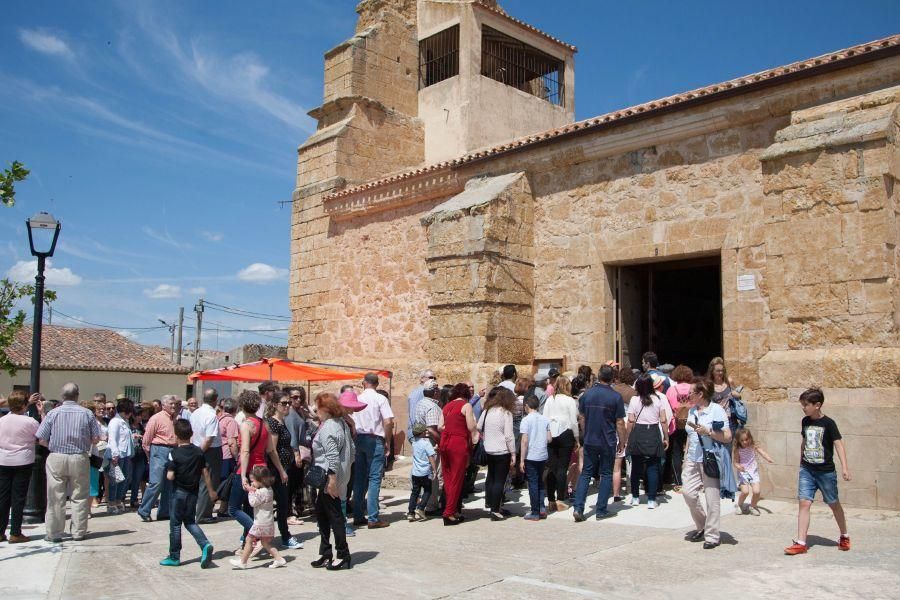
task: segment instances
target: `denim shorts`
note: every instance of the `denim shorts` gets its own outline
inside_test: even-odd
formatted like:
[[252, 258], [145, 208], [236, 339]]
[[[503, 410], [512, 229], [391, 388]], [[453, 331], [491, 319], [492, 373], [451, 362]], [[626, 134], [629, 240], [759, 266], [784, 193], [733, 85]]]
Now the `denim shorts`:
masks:
[[839, 501], [838, 495], [837, 476], [836, 471], [814, 471], [801, 466], [799, 470], [798, 491], [798, 500], [814, 501], [816, 491], [820, 489], [824, 501], [828, 504], [832, 504]]

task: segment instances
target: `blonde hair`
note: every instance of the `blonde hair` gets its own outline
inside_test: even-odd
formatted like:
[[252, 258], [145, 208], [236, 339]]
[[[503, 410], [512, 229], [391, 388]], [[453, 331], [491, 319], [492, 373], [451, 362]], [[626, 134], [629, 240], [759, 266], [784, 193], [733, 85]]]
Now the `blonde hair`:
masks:
[[738, 447], [741, 447], [744, 436], [749, 439], [750, 445], [749, 447], [755, 447], [755, 441], [751, 431], [745, 428], [737, 430], [735, 436]]
[[556, 393], [560, 393], [564, 395], [571, 396], [571, 381], [568, 377], [564, 375], [560, 375], [557, 379], [555, 389]]

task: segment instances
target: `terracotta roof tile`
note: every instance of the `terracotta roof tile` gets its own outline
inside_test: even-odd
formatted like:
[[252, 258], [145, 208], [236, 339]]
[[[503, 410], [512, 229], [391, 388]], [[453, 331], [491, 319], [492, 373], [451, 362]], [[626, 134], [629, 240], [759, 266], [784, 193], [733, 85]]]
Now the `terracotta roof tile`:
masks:
[[501, 9], [489, 3], [483, 2], [479, 0], [474, 0], [473, 5], [501, 17], [522, 28], [537, 34], [544, 38], [573, 52], [577, 52], [577, 47], [567, 43], [533, 26], [510, 15]]
[[820, 66], [891, 48], [900, 48], [900, 34], [898, 34], [831, 53], [753, 74], [674, 95], [566, 125], [562, 127], [527, 136], [486, 149], [473, 152], [455, 159], [430, 165], [344, 189], [324, 197], [326, 201], [352, 195], [360, 191], [384, 186], [417, 174], [423, 174], [461, 166], [482, 159], [508, 152], [519, 150], [539, 142], [571, 134], [622, 120], [637, 114], [649, 114], [662, 109], [683, 104], [701, 97], [714, 97], [767, 80], [773, 80], [803, 73]]
[[[44, 325], [42, 329], [41, 366], [45, 369], [87, 370], [96, 371], [117, 371], [182, 374], [190, 372], [187, 367], [175, 364], [158, 355], [153, 349], [131, 341], [114, 331], [104, 329], [63, 327]], [[19, 368], [30, 368], [31, 358], [32, 328], [26, 326], [19, 330], [7, 351], [10, 360]]]

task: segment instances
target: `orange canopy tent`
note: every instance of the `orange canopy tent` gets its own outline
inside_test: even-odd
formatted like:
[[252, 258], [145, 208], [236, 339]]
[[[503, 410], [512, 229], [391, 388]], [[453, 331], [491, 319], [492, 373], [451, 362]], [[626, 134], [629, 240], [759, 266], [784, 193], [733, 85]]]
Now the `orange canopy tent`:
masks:
[[190, 373], [188, 381], [253, 381], [258, 382], [265, 381], [296, 382], [301, 381], [314, 382], [362, 379], [366, 373], [373, 372], [383, 377], [392, 378], [392, 373], [386, 370], [366, 369], [362, 367], [293, 361], [279, 358], [264, 358], [257, 361]]

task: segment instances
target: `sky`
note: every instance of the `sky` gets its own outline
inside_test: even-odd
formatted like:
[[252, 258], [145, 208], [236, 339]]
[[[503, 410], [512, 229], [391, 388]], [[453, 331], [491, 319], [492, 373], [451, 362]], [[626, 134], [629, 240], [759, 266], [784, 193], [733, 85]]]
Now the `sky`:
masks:
[[[0, 207], [0, 275], [33, 282], [36, 267], [28, 246], [25, 218], [39, 211], [49, 211], [64, 224], [47, 276], [48, 286], [57, 292], [52, 323], [77, 326], [87, 323], [110, 327], [142, 343], [168, 345], [170, 332], [157, 320], [173, 323], [184, 306], [186, 326], [195, 324], [193, 309], [199, 298], [246, 314], [210, 307], [204, 314], [202, 348], [226, 350], [244, 343], [285, 343], [287, 337], [290, 204], [296, 173], [296, 149], [316, 128], [307, 112], [322, 103], [323, 53], [353, 34], [355, 0], [275, 0], [264, 2], [87, 1], [83, 2], [6, 0], [0, 28], [0, 165], [19, 159], [32, 173], [18, 186], [15, 208]], [[891, 35], [900, 29], [896, 0], [723, 2], [641, 2], [500, 0], [507, 12], [579, 48], [576, 58], [576, 119], [584, 118]], [[185, 329], [185, 342], [193, 340], [193, 329]]]

